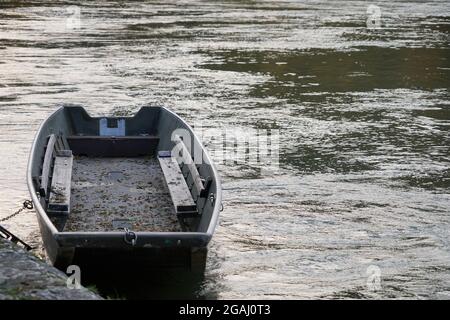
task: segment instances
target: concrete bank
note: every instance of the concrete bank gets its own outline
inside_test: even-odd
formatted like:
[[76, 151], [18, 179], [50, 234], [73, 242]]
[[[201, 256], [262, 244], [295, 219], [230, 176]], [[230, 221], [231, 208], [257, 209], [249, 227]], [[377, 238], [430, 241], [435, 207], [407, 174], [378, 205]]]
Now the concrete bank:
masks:
[[103, 299], [93, 292], [85, 288], [77, 289], [69, 289], [66, 284], [67, 276], [63, 273], [32, 254], [27, 252], [18, 246], [0, 237], [0, 300], [11, 299], [62, 300], [75, 300], [83, 299], [90, 300]]

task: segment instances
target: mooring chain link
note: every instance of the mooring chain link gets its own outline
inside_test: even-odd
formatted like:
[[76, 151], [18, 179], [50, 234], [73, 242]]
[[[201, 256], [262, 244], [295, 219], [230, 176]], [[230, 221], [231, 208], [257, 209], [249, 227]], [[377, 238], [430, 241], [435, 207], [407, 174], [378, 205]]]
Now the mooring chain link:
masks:
[[24, 201], [22, 208], [21, 208], [14, 213], [9, 216], [8, 216], [4, 218], [0, 219], [0, 222], [3, 222], [8, 220], [19, 214], [26, 209], [30, 210], [33, 209], [33, 204], [31, 200], [28, 200]]

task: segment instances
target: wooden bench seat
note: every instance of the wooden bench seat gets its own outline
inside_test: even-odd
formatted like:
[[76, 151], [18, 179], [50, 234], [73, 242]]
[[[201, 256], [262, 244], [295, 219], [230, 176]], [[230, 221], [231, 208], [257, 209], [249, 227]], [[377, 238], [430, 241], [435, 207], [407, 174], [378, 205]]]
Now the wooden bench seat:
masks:
[[166, 181], [177, 215], [183, 217], [194, 217], [198, 215], [197, 207], [195, 202], [192, 197], [191, 193], [178, 164], [176, 159], [172, 157], [170, 151], [160, 151], [158, 154], [158, 159]]
[[56, 135], [52, 134], [48, 137], [48, 141], [46, 146], [45, 153], [43, 161], [43, 165], [40, 180], [40, 187], [39, 191], [41, 196], [45, 198], [47, 195], [49, 184], [49, 180], [51, 176], [51, 170], [53, 162], [53, 158], [55, 146], [57, 140]]
[[47, 210], [48, 216], [53, 216], [68, 215], [70, 210], [71, 183], [73, 160], [73, 156], [71, 150], [62, 150], [56, 152], [56, 156], [54, 162], [52, 179]]
[[[197, 166], [191, 155], [188, 148], [182, 138], [178, 135], [172, 138], [174, 142], [174, 147], [172, 151], [159, 151], [158, 158], [166, 180], [177, 214], [186, 217], [195, 217], [199, 216], [197, 207], [201, 211], [207, 200], [208, 194], [212, 181], [211, 177], [202, 178], [199, 172], [200, 167]], [[195, 211], [193, 209], [195, 205]]]
[[180, 164], [183, 175], [185, 177], [189, 187], [193, 191], [192, 193], [196, 198], [205, 196], [206, 190], [202, 179], [200, 175], [193, 159], [188, 149], [181, 138], [179, 136], [175, 136], [174, 140], [175, 144], [174, 152], [175, 152], [174, 156]]

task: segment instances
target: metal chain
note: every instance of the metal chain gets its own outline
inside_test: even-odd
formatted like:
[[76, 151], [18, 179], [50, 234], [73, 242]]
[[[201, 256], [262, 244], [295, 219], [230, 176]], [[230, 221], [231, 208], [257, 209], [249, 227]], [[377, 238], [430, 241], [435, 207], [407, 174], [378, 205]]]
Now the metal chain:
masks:
[[0, 222], [3, 222], [8, 220], [19, 214], [26, 209], [30, 210], [33, 209], [33, 204], [31, 200], [28, 200], [24, 201], [22, 208], [21, 208], [14, 213], [4, 218], [0, 219]]

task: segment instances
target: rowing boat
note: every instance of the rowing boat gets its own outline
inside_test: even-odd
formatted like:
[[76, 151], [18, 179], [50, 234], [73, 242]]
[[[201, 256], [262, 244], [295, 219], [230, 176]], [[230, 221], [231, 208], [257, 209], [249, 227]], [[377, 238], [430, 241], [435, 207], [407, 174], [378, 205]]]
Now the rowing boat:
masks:
[[84, 268], [116, 264], [165, 267], [180, 266], [196, 270], [204, 270], [208, 245], [215, 231], [221, 206], [221, 191], [220, 178], [209, 156], [190, 126], [175, 113], [163, 107], [142, 107], [133, 117], [107, 116], [93, 117], [81, 106], [62, 106], [49, 116], [41, 125], [33, 143], [28, 165], [27, 182], [36, 211], [44, 246], [48, 257], [52, 264], [65, 271], [68, 266], [75, 264]]

